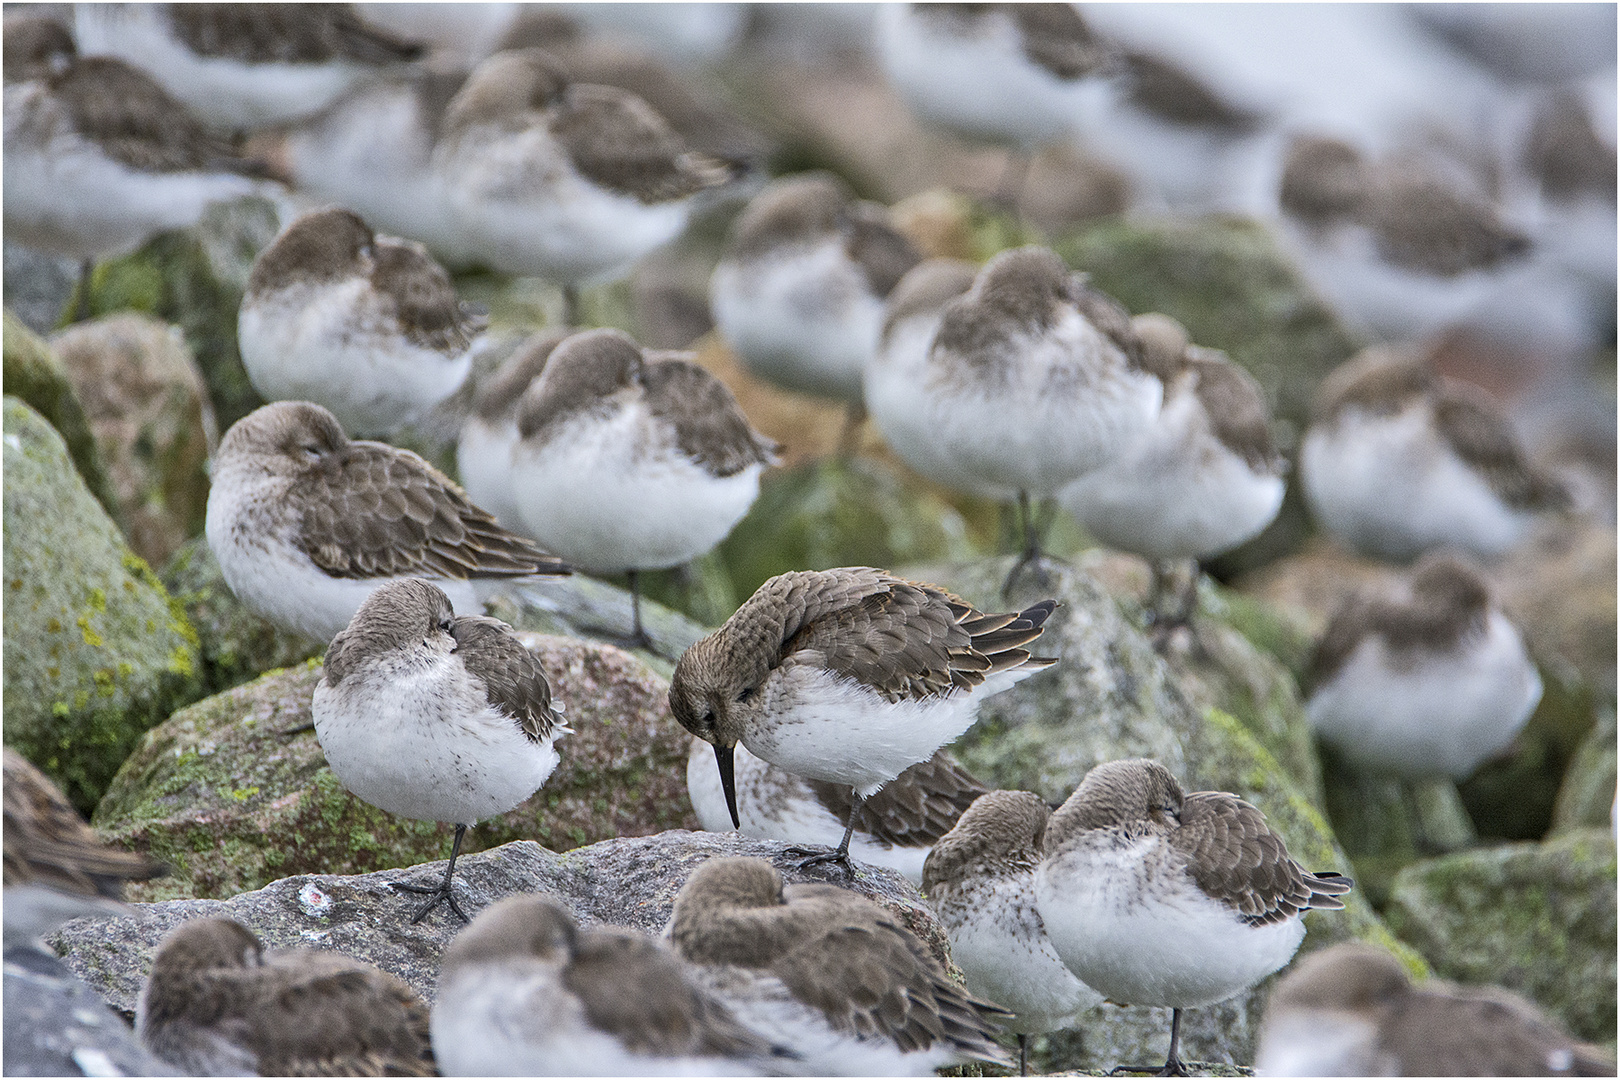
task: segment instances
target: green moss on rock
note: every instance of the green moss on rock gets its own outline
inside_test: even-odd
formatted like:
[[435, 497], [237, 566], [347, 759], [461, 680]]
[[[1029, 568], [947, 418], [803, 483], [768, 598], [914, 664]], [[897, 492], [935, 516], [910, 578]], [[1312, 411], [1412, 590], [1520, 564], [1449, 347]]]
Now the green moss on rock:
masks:
[[194, 631], [143, 562], [126, 547], [118, 530], [80, 478], [58, 433], [28, 405], [8, 396], [4, 411], [5, 738], [52, 777], [84, 813], [93, 807], [142, 732], [203, 692]]
[[1395, 880], [1387, 917], [1391, 928], [1427, 958], [1439, 975], [1467, 983], [1496, 983], [1530, 997], [1558, 1017], [1580, 1037], [1611, 1044], [1616, 1033], [1616, 849], [1609, 829], [1580, 829], [1540, 843], [1515, 843], [1450, 855], [1408, 866]]
[[99, 455], [88, 419], [65, 370], [46, 342], [31, 330], [10, 310], [4, 312], [3, 345], [4, 366], [3, 379], [6, 393], [22, 400], [39, 413], [62, 437], [75, 466], [91, 492], [116, 522], [119, 515], [118, 505]]

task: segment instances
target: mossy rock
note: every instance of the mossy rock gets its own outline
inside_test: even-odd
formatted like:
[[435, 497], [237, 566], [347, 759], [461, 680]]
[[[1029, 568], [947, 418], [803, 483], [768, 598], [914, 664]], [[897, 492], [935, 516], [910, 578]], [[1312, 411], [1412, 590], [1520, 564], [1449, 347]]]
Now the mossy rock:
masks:
[[89, 812], [144, 731], [204, 692], [197, 637], [183, 611], [144, 562], [125, 545], [119, 531], [81, 479], [59, 434], [35, 410], [9, 396], [4, 404], [5, 739], [52, 777], [82, 812]]
[[230, 590], [204, 536], [196, 537], [181, 546], [163, 569], [161, 577], [171, 596], [181, 604], [198, 633], [207, 686], [213, 693], [244, 683], [264, 672], [287, 667], [323, 653], [327, 645], [281, 627], [247, 607]]
[[787, 571], [862, 565], [885, 567], [968, 557], [972, 554], [962, 516], [935, 495], [906, 486], [895, 471], [882, 462], [863, 458], [826, 458], [767, 475], [754, 507], [719, 547], [737, 597], [746, 598], [768, 578]]
[[[1295, 857], [1310, 869], [1350, 869], [1322, 810], [1320, 787], [1298, 696], [1287, 670], [1229, 627], [1207, 619], [1194, 636], [1194, 647], [1162, 658], [1140, 630], [1140, 607], [1128, 598], [1122, 603], [1081, 567], [1054, 567], [1043, 586], [1024, 576], [1016, 583], [1011, 604], [1026, 604], [1047, 595], [1060, 601], [1035, 651], [1060, 658], [1058, 664], [983, 702], [978, 721], [952, 749], [963, 765], [994, 787], [1030, 790], [1055, 803], [1066, 798], [1093, 765], [1134, 755], [1156, 758], [1178, 775], [1187, 790], [1234, 791], [1261, 808]], [[1074, 1031], [1051, 1035], [1037, 1058], [1043, 1070], [1093, 1068], [1163, 1056], [1169, 1028], [1169, 1010], [1127, 1009], [1104, 1005], [1085, 1015]], [[1184, 1053], [1195, 1059], [1248, 1063], [1268, 982], [1212, 1008], [1189, 1011], [1183, 1019]], [[1396, 948], [1420, 974], [1427, 969], [1412, 952], [1400, 948], [1363, 895], [1352, 891], [1344, 911], [1308, 915], [1305, 950], [1353, 938]], [[987, 610], [1008, 610], [998, 592], [1011, 560], [909, 569], [906, 575], [939, 583]], [[1222, 702], [1243, 710], [1241, 717], [1223, 709]]]
[[[144, 312], [181, 327], [207, 384], [217, 422], [222, 431], [264, 402], [252, 386], [240, 358], [237, 340], [237, 314], [254, 256], [275, 238], [280, 224], [275, 206], [264, 198], [250, 197], [212, 205], [194, 228], [161, 233], [132, 254], [96, 265], [89, 282], [89, 313], [95, 317], [125, 310]], [[77, 311], [77, 292], [65, 311]]]
[[101, 460], [88, 419], [63, 366], [43, 338], [36, 334], [8, 309], [4, 314], [3, 345], [4, 366], [3, 379], [6, 393], [25, 402], [51, 424], [63, 439], [73, 462], [92, 494], [114, 520], [118, 521], [119, 507]]
[[1578, 749], [1565, 775], [1555, 806], [1554, 832], [1565, 832], [1585, 826], [1612, 827], [1617, 785], [1616, 740], [1616, 713], [1612, 705], [1601, 710], [1596, 724]]
[[[131, 898], [227, 897], [297, 873], [357, 874], [446, 858], [454, 826], [395, 817], [352, 796], [327, 766], [310, 724], [310, 700], [322, 669], [311, 660], [198, 702], [149, 732], [112, 784], [92, 823], [112, 843], [149, 852], [172, 866], [171, 876], [129, 888]], [[610, 646], [532, 634], [525, 639], [537, 654], [574, 733], [558, 741], [561, 763], [543, 788], [519, 807], [468, 832], [463, 851], [476, 851], [518, 839], [536, 840], [558, 852], [612, 837], [698, 827], [685, 791], [688, 738], [667, 713], [667, 682], [630, 655]]]
[[1612, 1045], [1616, 1035], [1616, 846], [1609, 829], [1579, 829], [1538, 844], [1516, 843], [1455, 854], [1409, 866], [1396, 878], [1387, 917], [1391, 928], [1427, 958], [1438, 975], [1466, 983], [1496, 983], [1528, 996], [1563, 1021], [1579, 1037]]

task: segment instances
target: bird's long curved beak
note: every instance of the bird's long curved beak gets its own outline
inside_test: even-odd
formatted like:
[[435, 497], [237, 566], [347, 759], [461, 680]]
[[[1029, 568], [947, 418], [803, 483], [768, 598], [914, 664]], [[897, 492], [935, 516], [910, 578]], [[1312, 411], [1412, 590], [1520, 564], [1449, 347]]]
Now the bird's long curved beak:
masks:
[[740, 828], [740, 818], [737, 806], [734, 773], [734, 747], [714, 743], [714, 749], [722, 784], [729, 812], [735, 828]]

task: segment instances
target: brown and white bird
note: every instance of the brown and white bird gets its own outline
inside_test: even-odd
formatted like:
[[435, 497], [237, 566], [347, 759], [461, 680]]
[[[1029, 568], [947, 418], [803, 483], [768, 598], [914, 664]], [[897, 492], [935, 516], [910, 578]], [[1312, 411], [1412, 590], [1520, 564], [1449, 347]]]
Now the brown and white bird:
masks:
[[265, 950], [254, 932], [227, 918], [197, 918], [181, 923], [160, 942], [137, 1008], [136, 1029], [147, 1049], [187, 1075], [342, 1076], [435, 1076], [427, 1008], [404, 983], [372, 966], [331, 951], [303, 949]]
[[[893, 869], [915, 883], [923, 882], [924, 863], [933, 845], [948, 833], [971, 803], [988, 789], [939, 750], [930, 759], [910, 766], [860, 805], [849, 844], [852, 860]], [[739, 821], [736, 828], [745, 835], [799, 845], [835, 846], [851, 818], [854, 802], [848, 786], [801, 777], [753, 755], [744, 744], [734, 748], [733, 768]], [[708, 742], [693, 736], [687, 768], [687, 790], [701, 826], [710, 832], [726, 832], [733, 827], [724, 790]]]
[[950, 938], [952, 960], [963, 970], [969, 992], [1013, 1011], [1001, 1024], [1018, 1037], [1020, 1075], [1028, 1075], [1027, 1036], [1071, 1026], [1082, 1011], [1102, 1002], [1102, 996], [1075, 977], [1053, 948], [1036, 905], [1035, 876], [1043, 854], [1043, 836], [1052, 811], [1044, 801], [1030, 792], [995, 791], [982, 794], [929, 853], [921, 879], [924, 892]]
[[645, 350], [627, 334], [612, 328], [578, 332], [557, 345], [516, 406], [519, 440], [512, 450], [512, 497], [526, 533], [584, 570], [603, 573], [630, 572], [634, 608], [633, 643], [649, 644], [640, 619], [638, 572], [680, 566], [718, 545], [748, 511], [758, 495], [761, 473], [776, 461], [777, 445], [752, 427], [727, 386], [685, 354]]
[[43, 13], [6, 13], [4, 33], [4, 222], [8, 239], [44, 252], [80, 260], [86, 270], [97, 261], [128, 253], [162, 230], [192, 226], [213, 203], [253, 194], [269, 194], [273, 187], [258, 179], [259, 167], [241, 157], [228, 141], [208, 131], [196, 117], [143, 72], [113, 57], [80, 56], [68, 28]]
[[429, 896], [410, 921], [416, 923], [442, 902], [466, 922], [451, 890], [455, 863], [466, 830], [479, 821], [513, 809], [539, 789], [559, 762], [554, 741], [567, 732], [541, 664], [504, 622], [481, 616], [456, 616], [445, 593], [427, 581], [408, 579], [384, 583], [361, 604], [349, 626], [332, 640], [312, 701], [312, 718], [326, 761], [346, 788], [371, 805], [403, 817], [457, 825], [443, 881], [435, 888], [395, 882], [393, 888]]
[[32, 944], [69, 919], [87, 916], [104, 917], [126, 913], [130, 910], [120, 903], [124, 881], [142, 881], [168, 873], [164, 865], [138, 853], [117, 849], [100, 840], [49, 778], [9, 745], [3, 753], [3, 829], [4, 935], [7, 946]]
[[254, 387], [266, 401], [314, 401], [329, 409], [344, 429], [361, 435], [386, 436], [419, 421], [460, 387], [471, 367], [470, 349], [486, 320], [460, 301], [447, 273], [415, 242], [377, 236], [360, 216], [337, 207], [300, 215], [254, 261], [237, 319], [241, 358]]
[[752, 373], [792, 391], [837, 398], [849, 404], [852, 423], [863, 416], [863, 374], [875, 351], [884, 317], [884, 302], [904, 274], [921, 259], [911, 242], [886, 222], [884, 208], [856, 200], [846, 184], [832, 174], [818, 172], [779, 178], [759, 193], [737, 219], [710, 282], [710, 304], [720, 334]]
[[827, 885], [788, 885], [767, 861], [747, 858], [714, 858], [700, 866], [678, 893], [666, 934], [700, 980], [725, 1001], [743, 1023], [786, 1045], [802, 1059], [800, 1066], [808, 1075], [931, 1075], [938, 1067], [975, 1060], [1006, 1064], [1006, 1056], [992, 1037], [1003, 1011], [960, 990], [922, 943], [887, 912], [854, 892]]
[[1319, 390], [1312, 423], [1300, 450], [1301, 477], [1314, 517], [1335, 536], [1358, 551], [1383, 558], [1409, 560], [1436, 546], [1454, 546], [1493, 559], [1523, 541], [1544, 515], [1567, 508], [1570, 498], [1559, 482], [1531, 463], [1506, 419], [1482, 391], [1438, 374], [1425, 356], [1409, 349], [1369, 348], [1331, 373]]
[[1543, 682], [1519, 632], [1495, 600], [1482, 574], [1448, 553], [1425, 557], [1407, 581], [1383, 592], [1354, 594], [1335, 612], [1311, 657], [1306, 716], [1316, 734], [1358, 765], [1408, 778], [1447, 776], [1460, 781], [1507, 747], [1523, 728], [1542, 697]]
[[552, 329], [534, 332], [477, 389], [472, 410], [463, 423], [457, 443], [456, 467], [463, 488], [473, 502], [489, 511], [504, 527], [521, 531], [523, 526], [515, 495], [512, 455], [520, 436], [517, 420], [518, 406], [528, 386], [539, 376], [555, 347], [574, 332], [567, 329]]
[[1184, 793], [1174, 776], [1157, 761], [1130, 759], [1096, 765], [1051, 819], [1045, 830], [1045, 857], [1035, 875], [1036, 903], [1051, 942], [1064, 963], [1082, 981], [1115, 1003], [1167, 1007], [1173, 1010], [1170, 1046], [1163, 1075], [1186, 1075], [1179, 1054], [1180, 1012], [1231, 998], [1288, 963], [1306, 934], [1302, 916], [1309, 909], [1341, 909], [1352, 882], [1338, 873], [1303, 871], [1256, 807], [1227, 792]]
[[[1029, 511], [1030, 501], [1051, 497], [1073, 480], [1115, 458], [1148, 433], [1160, 407], [1165, 386], [1144, 364], [1144, 354], [1125, 308], [1072, 272], [1054, 252], [1035, 245], [1001, 252], [983, 266], [967, 291], [945, 303], [916, 376], [894, 382], [888, 393], [879, 393], [868, 378], [868, 408], [895, 453], [925, 476], [955, 490], [1018, 504], [1024, 527], [1023, 554], [1007, 581], [1039, 557], [1038, 535]], [[902, 285], [895, 293], [895, 306], [910, 292]], [[892, 350], [898, 343], [892, 327], [886, 345]]]
[[1579, 1043], [1525, 998], [1493, 986], [1465, 987], [1435, 981], [1414, 985], [1400, 961], [1382, 949], [1359, 943], [1342, 943], [1308, 956], [1278, 982], [1269, 999], [1260, 1028], [1255, 1070], [1262, 1076], [1613, 1076], [1616, 1064], [1596, 1047]]
[[244, 131], [288, 123], [317, 114], [349, 89], [383, 72], [421, 58], [424, 48], [364, 22], [348, 4], [281, 4], [277, 3], [155, 4], [97, 4], [75, 11], [75, 30], [85, 53], [113, 55], [147, 72], [177, 99], [223, 131]]
[[578, 928], [570, 912], [550, 896], [529, 894], [504, 898], [480, 913], [444, 952], [431, 1024], [438, 1065], [443, 1075], [593, 1075], [597, 1076], [752, 1075], [780, 1070], [777, 1060], [790, 1060], [767, 1040], [738, 1023], [725, 1003], [699, 986], [680, 960], [655, 940], [633, 931], [607, 927]]
[[433, 154], [433, 166], [444, 186], [446, 200], [472, 253], [500, 273], [541, 276], [563, 285], [570, 304], [564, 322], [578, 325], [576, 286], [622, 274], [638, 259], [683, 231], [696, 195], [729, 182], [736, 173], [731, 165], [689, 148], [641, 98], [622, 89], [570, 81], [561, 66], [541, 49], [519, 49], [496, 54], [480, 64], [449, 103]]
[[1283, 461], [1270, 434], [1270, 412], [1260, 383], [1221, 352], [1193, 345], [1176, 320], [1154, 313], [1131, 320], [1149, 366], [1164, 382], [1164, 403], [1146, 434], [1113, 460], [1085, 474], [1061, 490], [1057, 500], [1102, 544], [1146, 557], [1154, 570], [1151, 609], [1162, 623], [1186, 622], [1196, 604], [1196, 565], [1180, 600], [1167, 612], [1157, 610], [1177, 563], [1215, 555], [1255, 537], [1275, 518], [1284, 498]]
[[1047, 599], [1020, 612], [985, 614], [935, 585], [910, 582], [875, 568], [856, 567], [782, 574], [765, 582], [720, 628], [690, 647], [677, 663], [668, 695], [674, 717], [689, 731], [713, 745], [731, 822], [740, 825], [734, 774], [734, 748], [741, 742], [758, 757], [802, 777], [852, 787], [856, 799], [842, 840], [830, 857], [848, 867], [848, 849], [860, 804], [911, 765], [926, 760], [972, 725], [978, 702], [1057, 662], [1032, 656], [1026, 647], [1039, 638], [1056, 602]]
[[348, 625], [363, 600], [384, 582], [417, 576], [438, 582], [462, 611], [480, 610], [472, 580], [569, 572], [565, 564], [503, 527], [470, 500], [451, 480], [414, 453], [378, 442], [350, 440], [330, 412], [311, 402], [279, 402], [262, 407], [230, 427], [213, 459], [206, 522], [207, 540], [229, 587], [245, 604], [284, 627], [325, 642]]

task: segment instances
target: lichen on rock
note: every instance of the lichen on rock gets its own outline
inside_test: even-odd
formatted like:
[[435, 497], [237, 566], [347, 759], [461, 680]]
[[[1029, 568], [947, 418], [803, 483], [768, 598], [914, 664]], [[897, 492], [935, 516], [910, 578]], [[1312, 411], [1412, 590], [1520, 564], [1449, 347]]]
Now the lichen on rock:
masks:
[[10, 396], [4, 404], [5, 739], [52, 777], [81, 811], [88, 813], [143, 732], [204, 691], [197, 637], [185, 615], [145, 563], [126, 546], [116, 526], [79, 477], [60, 436], [36, 411]]

